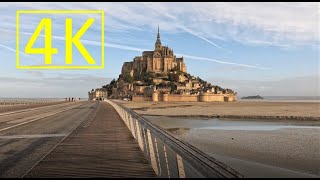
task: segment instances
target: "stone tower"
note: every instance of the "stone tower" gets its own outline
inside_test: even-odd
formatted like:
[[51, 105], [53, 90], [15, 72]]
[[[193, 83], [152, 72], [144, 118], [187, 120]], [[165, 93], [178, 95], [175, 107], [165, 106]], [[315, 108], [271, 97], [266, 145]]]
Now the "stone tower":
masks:
[[159, 26], [158, 24], [158, 28], [157, 39], [155, 45], [155, 50], [160, 50], [161, 48], [161, 42], [160, 37]]

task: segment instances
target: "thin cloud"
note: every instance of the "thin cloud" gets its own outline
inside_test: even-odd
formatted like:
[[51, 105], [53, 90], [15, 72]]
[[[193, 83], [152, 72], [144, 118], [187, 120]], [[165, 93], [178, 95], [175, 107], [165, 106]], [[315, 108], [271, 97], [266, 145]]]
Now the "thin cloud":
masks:
[[[208, 61], [219, 63], [232, 65], [236, 66], [240, 66], [250, 68], [261, 69], [265, 70], [270, 69], [272, 68], [260, 67], [244, 64], [231, 62], [223, 61], [215, 59], [203, 57], [195, 56], [191, 55], [181, 54], [177, 53], [178, 56], [183, 56], [192, 59]], [[124, 50], [137, 51], [137, 52], [150, 51], [150, 49], [145, 49], [134, 47], [124, 45], [109, 43], [104, 43], [105, 46], [108, 47], [120, 49]], [[82, 40], [80, 41], [84, 44], [97, 46], [101, 46], [101, 42], [97, 41], [87, 40]], [[52, 36], [52, 39], [61, 40], [65, 40], [65, 38], [61, 36]], [[32, 33], [24, 32], [20, 32], [20, 34], [25, 35], [32, 35]], [[39, 35], [39, 37], [44, 37], [44, 35]], [[6, 31], [11, 31], [9, 30], [8, 30]]]
[[[56, 3], [9, 3], [0, 5], [0, 10], [14, 9], [26, 9], [30, 8], [43, 9], [101, 9], [106, 11], [106, 21], [108, 25], [108, 31], [119, 32], [124, 31], [139, 30], [158, 24], [163, 24], [169, 33], [173, 33], [177, 30], [181, 30], [176, 24], [186, 25], [196, 34], [207, 39], [214, 38], [220, 38], [226, 41], [233, 41], [240, 42], [245, 45], [252, 45], [248, 40], [242, 38], [247, 36], [249, 40], [268, 40], [272, 42], [271, 46], [280, 45], [288, 45], [292, 46], [309, 45], [313, 45], [319, 42], [318, 26], [319, 22], [316, 16], [319, 12], [319, 2], [281, 3], [276, 2], [256, 3], [225, 3], [221, 2], [207, 3], [164, 3], [150, 4], [145, 5], [137, 3], [65, 3], [62, 4]], [[12, 22], [5, 15], [0, 18], [3, 25], [7, 22]], [[167, 23], [171, 18], [173, 23]], [[162, 12], [160, 17], [158, 11]], [[254, 43], [253, 45], [259, 45]]]
[[[14, 49], [10, 47], [6, 46], [2, 44], [0, 44], [0, 48], [1, 47], [10, 51], [15, 52], [16, 52], [16, 49]], [[31, 56], [27, 54], [26, 54], [23, 52], [20, 51], [18, 52], [26, 56]]]
[[[144, 49], [138, 48], [122, 45], [110, 43], [104, 43], [104, 46], [114, 48], [125, 50], [136, 51], [140, 52], [144, 51], [148, 51], [148, 49]], [[85, 40], [81, 40], [82, 43], [85, 44], [99, 46], [101, 46], [101, 42], [97, 41]], [[61, 40], [65, 41], [65, 37], [61, 36], [52, 36], [52, 39]], [[19, 34], [24, 35], [31, 35], [34, 33], [24, 32], [19, 32]], [[0, 30], [5, 31], [12, 32], [11, 30], [5, 29], [0, 28]], [[42, 34], [40, 34], [39, 37], [46, 37]], [[16, 50], [9, 47], [7, 47], [5, 48], [10, 48], [10, 50], [14, 50], [14, 51]], [[22, 51], [21, 53], [23, 53]], [[27, 55], [26, 53], [25, 55]]]
[[[207, 82], [213, 82], [223, 87], [229, 87], [237, 92], [239, 96], [247, 96], [254, 95], [258, 94], [264, 96], [320, 96], [318, 77], [316, 74], [309, 74], [311, 75], [289, 77], [287, 78], [265, 79], [253, 80], [237, 78], [238, 79], [231, 79], [223, 77], [211, 77], [207, 78]], [[299, 86], [296, 85], [299, 84]], [[290, 91], [287, 90], [290, 89]]]
[[228, 52], [230, 54], [233, 52], [231, 51], [230, 51], [220, 46], [204, 37], [199, 35], [188, 28], [184, 26], [177, 26], [180, 28], [193, 35], [204, 40], [209, 43], [215, 46], [216, 47]]
[[201, 60], [214, 62], [224, 64], [234, 65], [243, 67], [252, 68], [260, 69], [265, 70], [270, 70], [271, 68], [260, 67], [251, 65], [237, 63], [224, 61], [219, 60], [210, 58], [201, 57], [189, 55], [183, 54], [177, 54], [175, 55], [181, 56], [188, 57], [186, 58], [192, 59]]
[[190, 34], [195, 36], [211, 44], [212, 45], [213, 45], [218, 48], [228, 52], [229, 54], [232, 53], [232, 52], [220, 46], [206, 38], [202, 36], [201, 36], [193, 31], [189, 28], [183, 25], [182, 25], [178, 22], [178, 18], [168, 13], [169, 12], [164, 13], [158, 9], [153, 6], [149, 6], [148, 3], [144, 3], [144, 5], [156, 11], [162, 15], [163, 15], [175, 21], [175, 22], [173, 23], [178, 24], [177, 27], [182, 30], [184, 30], [184, 31], [189, 33]]

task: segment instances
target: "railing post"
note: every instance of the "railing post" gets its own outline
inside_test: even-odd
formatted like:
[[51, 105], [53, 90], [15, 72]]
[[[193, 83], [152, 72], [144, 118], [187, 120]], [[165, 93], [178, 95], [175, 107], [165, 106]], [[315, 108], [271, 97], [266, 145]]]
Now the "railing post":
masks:
[[152, 167], [157, 175], [159, 175], [159, 170], [158, 168], [156, 156], [153, 144], [153, 140], [151, 135], [150, 130], [147, 129], [148, 145], [149, 145], [150, 159]]
[[141, 128], [138, 121], [134, 121], [136, 122], [137, 132], [137, 138], [138, 144], [140, 147], [140, 149], [144, 152], [143, 137]]
[[175, 138], [165, 131], [149, 122], [149, 121], [130, 110], [109, 100], [107, 100], [117, 111], [137, 142], [141, 150], [142, 150], [158, 177], [173, 178], [198, 177], [243, 177], [232, 169], [210, 157], [201, 151], [190, 145]]

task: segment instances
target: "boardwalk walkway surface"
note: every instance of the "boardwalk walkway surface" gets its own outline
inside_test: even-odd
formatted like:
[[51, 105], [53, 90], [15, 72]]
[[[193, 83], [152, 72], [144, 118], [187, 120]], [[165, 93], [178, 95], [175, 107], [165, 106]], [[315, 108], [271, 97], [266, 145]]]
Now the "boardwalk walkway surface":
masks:
[[74, 131], [59, 144], [33, 168], [23, 177], [154, 177], [156, 176], [151, 166], [148, 162], [126, 126], [118, 114], [112, 106], [105, 102], [101, 102], [95, 117], [92, 119], [84, 122]]

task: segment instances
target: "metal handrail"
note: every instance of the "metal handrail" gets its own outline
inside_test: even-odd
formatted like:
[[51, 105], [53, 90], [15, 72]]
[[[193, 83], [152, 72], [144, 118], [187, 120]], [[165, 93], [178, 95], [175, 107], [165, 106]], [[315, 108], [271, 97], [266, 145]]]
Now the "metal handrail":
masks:
[[132, 110], [114, 101], [106, 100], [109, 103], [115, 108], [131, 132], [133, 136], [138, 142], [141, 149], [144, 153], [147, 159], [151, 164], [154, 170], [159, 177], [211, 177], [234, 178], [244, 177], [233, 169], [203, 152], [190, 144], [179, 140], [169, 133], [158, 126], [153, 124], [143, 117]]

